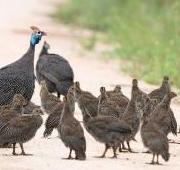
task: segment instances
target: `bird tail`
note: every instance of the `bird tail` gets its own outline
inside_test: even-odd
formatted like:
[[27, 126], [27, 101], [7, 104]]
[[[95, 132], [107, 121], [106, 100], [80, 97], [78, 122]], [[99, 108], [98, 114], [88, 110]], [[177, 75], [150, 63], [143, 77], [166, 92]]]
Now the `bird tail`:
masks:
[[162, 158], [166, 161], [168, 161], [170, 157], [170, 154], [167, 152], [163, 152], [162, 154]]

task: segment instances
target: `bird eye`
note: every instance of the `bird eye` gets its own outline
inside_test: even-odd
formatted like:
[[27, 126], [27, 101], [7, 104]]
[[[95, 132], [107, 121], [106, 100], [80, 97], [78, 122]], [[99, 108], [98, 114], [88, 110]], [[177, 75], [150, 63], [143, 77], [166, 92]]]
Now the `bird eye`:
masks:
[[39, 35], [41, 35], [41, 32], [39, 31], [36, 33]]

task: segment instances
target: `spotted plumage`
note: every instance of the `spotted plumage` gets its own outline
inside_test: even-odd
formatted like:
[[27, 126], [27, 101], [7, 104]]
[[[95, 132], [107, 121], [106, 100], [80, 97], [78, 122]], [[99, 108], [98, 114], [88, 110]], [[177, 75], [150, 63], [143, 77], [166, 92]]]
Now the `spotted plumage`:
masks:
[[33, 94], [35, 85], [34, 64], [34, 59], [35, 45], [38, 44], [41, 38], [45, 33], [41, 31], [36, 27], [32, 27], [30, 28], [34, 31], [31, 35], [30, 44], [29, 48], [25, 54], [18, 60], [0, 69], [0, 105], [4, 105], [9, 104], [12, 100], [14, 95], [19, 93], [23, 95], [28, 101], [30, 100]]

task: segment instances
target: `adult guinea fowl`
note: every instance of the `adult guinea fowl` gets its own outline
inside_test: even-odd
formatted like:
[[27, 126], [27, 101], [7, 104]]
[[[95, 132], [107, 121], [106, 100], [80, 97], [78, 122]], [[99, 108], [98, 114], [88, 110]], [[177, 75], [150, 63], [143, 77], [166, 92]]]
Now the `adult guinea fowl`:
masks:
[[46, 42], [44, 42], [44, 44], [40, 53], [38, 61], [36, 67], [36, 73], [39, 84], [42, 80], [45, 80], [49, 92], [56, 92], [58, 97], [60, 97], [60, 95], [66, 95], [70, 86], [73, 84], [74, 74], [72, 68], [67, 60], [61, 56], [60, 56], [57, 54], [52, 54], [48, 53], [48, 49], [50, 48], [49, 44]]
[[42, 36], [47, 34], [45, 32], [41, 31], [37, 28], [38, 27], [33, 26], [30, 28], [34, 31], [31, 35], [30, 41], [30, 45], [26, 53], [18, 60], [0, 69], [0, 105], [4, 105], [9, 104], [12, 100], [14, 95], [17, 94], [22, 94], [28, 102], [31, 98], [33, 94], [35, 85], [34, 66], [34, 61], [35, 45], [38, 44], [41, 39]]

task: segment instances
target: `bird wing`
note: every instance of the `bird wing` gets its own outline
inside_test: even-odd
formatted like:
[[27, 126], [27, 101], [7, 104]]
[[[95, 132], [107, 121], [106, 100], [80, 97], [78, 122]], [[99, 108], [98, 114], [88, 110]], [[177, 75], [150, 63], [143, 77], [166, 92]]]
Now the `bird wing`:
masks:
[[93, 126], [94, 126], [99, 129], [103, 130], [107, 132], [111, 132], [124, 133], [131, 133], [131, 131], [130, 127], [123, 122], [121, 120], [121, 122], [117, 120], [111, 119], [113, 118], [106, 117], [102, 117], [98, 120], [99, 119], [94, 119], [92, 125]]
[[42, 57], [44, 58], [39, 59], [37, 66], [38, 70], [37, 71], [42, 74], [44, 75], [44, 72], [48, 73], [54, 76], [55, 78], [56, 76], [56, 79], [64, 81], [62, 80], [72, 80], [74, 77], [73, 71], [68, 62], [60, 59], [60, 61], [58, 58], [56, 59], [49, 57], [50, 58], [46, 57]]

